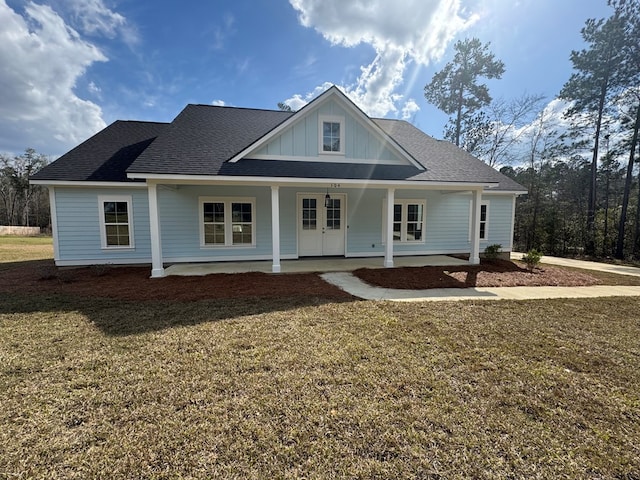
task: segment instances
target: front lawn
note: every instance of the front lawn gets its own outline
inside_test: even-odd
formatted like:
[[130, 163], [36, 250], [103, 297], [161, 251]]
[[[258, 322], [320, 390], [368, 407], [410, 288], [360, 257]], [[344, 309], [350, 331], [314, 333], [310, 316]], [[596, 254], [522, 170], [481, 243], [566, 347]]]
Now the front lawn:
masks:
[[98, 299], [55, 294], [7, 293], [0, 298], [0, 478], [482, 478], [637, 478], [640, 473], [640, 298], [403, 304], [304, 298], [244, 298], [183, 302]]
[[[53, 251], [52, 238], [44, 236], [32, 237], [8, 236], [0, 235], [0, 264], [4, 263], [28, 260], [36, 260], [49, 259], [53, 258]], [[6, 268], [6, 265], [0, 265], [0, 270]]]

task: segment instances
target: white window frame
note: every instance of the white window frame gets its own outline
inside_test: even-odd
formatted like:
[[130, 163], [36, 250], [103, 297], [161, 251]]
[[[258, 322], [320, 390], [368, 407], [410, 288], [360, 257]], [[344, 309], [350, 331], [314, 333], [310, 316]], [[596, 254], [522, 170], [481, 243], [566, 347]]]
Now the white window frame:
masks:
[[[401, 226], [401, 235], [400, 240], [394, 240], [394, 244], [426, 244], [426, 199], [402, 199], [394, 198], [394, 205], [402, 205]], [[407, 240], [408, 209], [408, 205], [418, 205], [422, 206], [422, 217], [421, 221], [422, 225], [422, 239], [418, 240]], [[387, 212], [386, 206], [387, 204], [387, 199], [385, 198], [383, 202], [382, 227], [382, 244], [386, 244]]]
[[[482, 207], [485, 207], [485, 221], [480, 220], [480, 224], [485, 223], [484, 236], [479, 236], [480, 241], [487, 241], [489, 237], [490, 200], [484, 200], [479, 203], [481, 207], [480, 212], [482, 212]], [[473, 201], [470, 201], [469, 214], [469, 229], [468, 240], [470, 243], [471, 239], [473, 210]], [[481, 229], [480, 227], [478, 234], [480, 235]]]
[[[98, 205], [101, 240], [101, 248], [104, 250], [116, 250], [120, 251], [125, 250], [131, 250], [135, 249], [132, 195], [100, 195], [98, 198]], [[107, 239], [105, 215], [104, 204], [107, 202], [118, 202], [127, 204], [127, 209], [129, 237], [129, 245], [108, 245]]]
[[[319, 155], [334, 155], [345, 156], [345, 122], [344, 117], [329, 115], [318, 115], [318, 128], [319, 134], [318, 141]], [[339, 123], [340, 127], [340, 151], [324, 151], [323, 132], [323, 127], [325, 122], [334, 123]]]
[[[256, 245], [256, 201], [255, 197], [199, 197], [199, 218], [200, 244], [201, 248], [213, 249], [230, 248], [236, 249], [241, 248], [254, 248]], [[224, 203], [225, 244], [209, 244], [205, 243], [205, 236], [204, 207], [204, 203]], [[251, 204], [251, 212], [252, 216], [251, 227], [251, 243], [233, 244], [232, 213], [232, 203], [246, 203]]]

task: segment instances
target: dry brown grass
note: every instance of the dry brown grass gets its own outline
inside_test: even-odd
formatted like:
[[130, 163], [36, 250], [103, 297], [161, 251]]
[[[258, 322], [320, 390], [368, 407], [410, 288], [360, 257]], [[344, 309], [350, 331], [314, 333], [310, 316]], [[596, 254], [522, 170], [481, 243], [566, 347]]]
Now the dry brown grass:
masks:
[[427, 304], [356, 302], [305, 305], [301, 299], [243, 299], [175, 303], [129, 302], [69, 297], [11, 294], [0, 299], [0, 477], [19, 478], [636, 478], [640, 475], [640, 299], [609, 299]]
[[[27, 237], [5, 236], [0, 236], [0, 264], [20, 261], [49, 259], [53, 258], [52, 237]], [[0, 271], [4, 266], [0, 265]]]
[[[346, 297], [295, 295], [222, 297], [198, 301], [128, 300], [121, 298], [89, 298], [72, 282], [57, 291], [7, 289], [0, 294], [0, 479], [259, 478], [432, 478], [527, 478], [640, 479], [640, 298], [398, 304], [355, 301]], [[113, 273], [85, 276], [83, 282], [102, 281]]]

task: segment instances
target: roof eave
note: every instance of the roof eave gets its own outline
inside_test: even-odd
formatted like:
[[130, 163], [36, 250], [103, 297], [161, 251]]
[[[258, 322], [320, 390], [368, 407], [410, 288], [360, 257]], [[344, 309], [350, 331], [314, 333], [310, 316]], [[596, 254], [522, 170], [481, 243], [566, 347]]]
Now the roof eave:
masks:
[[268, 185], [289, 185], [293, 184], [320, 185], [334, 184], [344, 188], [348, 186], [364, 186], [395, 187], [404, 188], [427, 187], [435, 189], [445, 189], [465, 190], [490, 188], [499, 186], [499, 182], [461, 182], [405, 180], [383, 180], [361, 179], [327, 178], [281, 177], [245, 176], [201, 175], [167, 174], [139, 173], [129, 173], [128, 177], [132, 179], [143, 179], [148, 182], [159, 183], [184, 184], [195, 183], [257, 184]]
[[58, 180], [36, 179], [30, 179], [29, 182], [31, 185], [54, 186], [85, 187], [117, 187], [121, 188], [124, 187], [141, 188], [147, 186], [146, 182], [140, 181], [97, 181], [75, 180]]

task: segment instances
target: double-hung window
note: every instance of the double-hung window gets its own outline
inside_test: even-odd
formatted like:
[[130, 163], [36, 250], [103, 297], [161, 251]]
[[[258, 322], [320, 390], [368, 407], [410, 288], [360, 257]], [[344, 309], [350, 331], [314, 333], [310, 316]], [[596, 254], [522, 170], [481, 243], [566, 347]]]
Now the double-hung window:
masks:
[[132, 200], [131, 196], [98, 196], [101, 233], [101, 245], [103, 249], [134, 249]]
[[342, 117], [334, 116], [329, 116], [319, 115], [319, 124], [320, 154], [344, 154], [344, 140], [345, 136], [344, 127], [344, 120]]
[[[393, 215], [393, 236], [394, 242], [407, 243], [424, 243], [425, 239], [426, 209], [426, 204], [424, 200], [410, 200], [398, 199], [394, 202]], [[383, 228], [386, 228], [386, 218]], [[384, 211], [386, 214], [386, 205]]]
[[255, 246], [255, 198], [218, 198], [202, 197], [200, 201], [200, 226], [201, 246]]

